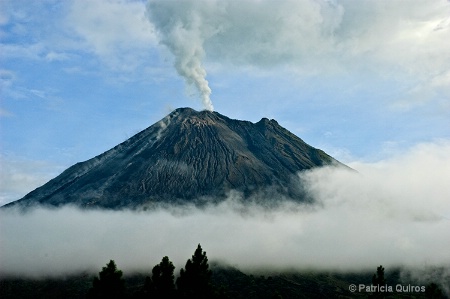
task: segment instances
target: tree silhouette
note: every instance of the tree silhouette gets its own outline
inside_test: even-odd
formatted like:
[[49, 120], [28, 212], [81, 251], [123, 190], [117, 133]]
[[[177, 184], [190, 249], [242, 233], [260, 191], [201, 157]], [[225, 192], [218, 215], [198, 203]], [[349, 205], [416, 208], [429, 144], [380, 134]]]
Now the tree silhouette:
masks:
[[380, 292], [380, 287], [386, 285], [386, 280], [384, 276], [384, 269], [381, 264], [378, 268], [377, 266], [377, 270], [376, 274], [373, 275], [372, 280], [372, 285], [377, 287], [376, 291], [373, 293], [372, 298], [384, 298], [384, 294], [386, 293]]
[[377, 266], [377, 273], [373, 275], [372, 280], [372, 284], [375, 286], [382, 286], [386, 284], [386, 280], [384, 277], [384, 269], [381, 264], [378, 268]]
[[199, 243], [198, 246], [194, 253], [191, 259], [186, 262], [185, 269], [181, 269], [179, 278], [177, 280], [177, 285], [179, 293], [182, 298], [196, 298], [200, 299], [205, 298], [210, 298], [212, 295], [212, 289], [210, 283], [212, 273], [209, 269], [208, 260], [206, 253], [202, 249]]
[[118, 270], [114, 260], [110, 260], [110, 261], [99, 273], [99, 277], [95, 277], [93, 281], [93, 287], [89, 291], [87, 296], [88, 298], [115, 299], [124, 298], [125, 288], [124, 280], [122, 277], [122, 271]]
[[149, 298], [154, 298], [155, 296], [155, 289], [153, 283], [153, 282], [150, 276], [147, 276], [145, 279], [144, 285], [136, 297], [140, 299]]
[[174, 273], [175, 268], [173, 264], [166, 255], [159, 264], [155, 266], [152, 270], [152, 277], [146, 277], [143, 291], [146, 298], [173, 298], [175, 294]]
[[444, 298], [443, 292], [442, 291], [439, 286], [435, 283], [430, 283], [430, 284], [426, 286], [425, 294], [426, 298], [435, 299], [439, 299]]

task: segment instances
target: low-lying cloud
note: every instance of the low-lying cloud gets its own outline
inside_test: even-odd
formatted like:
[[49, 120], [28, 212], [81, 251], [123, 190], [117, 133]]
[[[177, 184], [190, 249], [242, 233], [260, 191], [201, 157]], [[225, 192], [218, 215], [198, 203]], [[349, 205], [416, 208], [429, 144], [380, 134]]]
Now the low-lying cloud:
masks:
[[415, 267], [436, 266], [450, 267], [450, 204], [450, 188], [448, 181], [450, 174], [450, 141], [417, 146], [401, 156], [375, 163], [351, 163], [358, 172], [332, 168], [324, 168], [302, 173], [299, 178], [306, 183], [308, 192], [319, 202], [315, 205], [304, 205], [287, 202], [272, 210], [254, 204], [244, 205], [234, 195], [221, 204], [204, 208], [163, 208], [145, 212], [121, 211], [83, 211], [73, 207], [57, 209], [37, 209], [23, 214], [9, 210], [0, 210], [0, 271], [2, 275], [13, 274], [25, 276], [58, 275], [87, 270], [97, 271], [112, 258], [124, 272], [150, 269], [167, 254], [179, 270], [200, 243], [211, 261], [218, 261], [237, 266], [243, 270], [267, 268], [280, 270], [285, 269], [340, 270], [344, 271], [373, 270], [381, 264], [388, 269], [395, 266]]

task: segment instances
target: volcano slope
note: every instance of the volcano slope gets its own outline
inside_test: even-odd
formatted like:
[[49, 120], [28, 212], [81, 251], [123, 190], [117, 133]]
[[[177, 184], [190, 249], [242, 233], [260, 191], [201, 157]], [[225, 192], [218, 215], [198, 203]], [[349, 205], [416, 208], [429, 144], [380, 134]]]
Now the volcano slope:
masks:
[[263, 196], [270, 201], [275, 201], [279, 198], [286, 198], [298, 201], [308, 201], [297, 178], [297, 172], [327, 165], [345, 166], [321, 150], [311, 147], [298, 137], [279, 125], [277, 121], [264, 118], [256, 123], [231, 119], [217, 112], [198, 111], [188, 108], [178, 108], [158, 122], [111, 149], [89, 160], [75, 164], [47, 183], [31, 192], [21, 199], [4, 206], [6, 207], [19, 206], [23, 208], [39, 205], [60, 207], [69, 204], [84, 208], [129, 209], [147, 208], [159, 204], [179, 204], [192, 203], [197, 205], [224, 200], [232, 192], [244, 200], [248, 200]]

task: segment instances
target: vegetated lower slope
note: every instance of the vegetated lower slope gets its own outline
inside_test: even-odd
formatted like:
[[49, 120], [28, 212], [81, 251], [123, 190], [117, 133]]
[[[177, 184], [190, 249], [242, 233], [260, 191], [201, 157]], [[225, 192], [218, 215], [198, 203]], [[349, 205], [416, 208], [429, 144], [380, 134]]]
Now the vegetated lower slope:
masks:
[[[373, 272], [342, 273], [322, 272], [302, 272], [298, 271], [282, 272], [262, 272], [258, 274], [247, 274], [235, 268], [212, 264], [212, 285], [224, 299], [266, 299], [279, 298], [286, 299], [309, 298], [366, 298], [371, 294], [364, 292], [349, 292], [349, 284], [361, 284], [370, 285]], [[87, 292], [92, 285], [93, 275], [84, 273], [79, 275], [68, 276], [63, 278], [43, 279], [38, 280], [14, 278], [0, 278], [0, 298], [5, 299], [55, 299], [59, 298], [72, 299], [78, 299], [85, 298]], [[125, 272], [126, 298], [135, 298], [137, 293], [143, 286], [146, 274], [138, 274], [128, 275]], [[401, 280], [400, 270], [396, 269], [386, 273], [388, 285], [404, 284], [418, 284], [418, 282]], [[385, 298], [428, 298], [429, 293], [400, 293], [396, 292], [387, 294]], [[447, 298], [441, 292], [442, 296], [436, 298]]]
[[60, 206], [70, 204], [85, 208], [101, 208], [116, 209], [145, 207], [157, 203], [180, 203], [193, 202], [197, 204], [210, 200], [222, 200], [232, 190], [240, 192], [245, 199], [263, 193], [268, 197], [273, 198], [285, 197], [303, 202], [305, 198], [301, 185], [296, 179], [296, 174], [300, 171], [327, 165], [343, 165], [324, 152], [311, 146], [281, 126], [274, 120], [264, 118], [256, 123], [231, 119], [217, 112], [203, 111], [199, 112], [189, 108], [181, 108], [174, 111], [160, 121], [108, 151], [87, 161], [74, 165], [52, 180], [28, 194], [23, 198], [7, 205], [26, 207], [36, 205]]

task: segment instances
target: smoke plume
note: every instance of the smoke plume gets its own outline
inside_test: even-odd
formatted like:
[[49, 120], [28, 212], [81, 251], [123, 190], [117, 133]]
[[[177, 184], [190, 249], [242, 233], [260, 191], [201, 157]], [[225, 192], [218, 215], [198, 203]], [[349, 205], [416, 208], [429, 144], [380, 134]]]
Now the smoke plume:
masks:
[[202, 96], [205, 108], [212, 110], [210, 98], [211, 90], [206, 79], [206, 72], [229, 70], [231, 65], [233, 72], [245, 70], [247, 76], [253, 72], [258, 76], [265, 71], [284, 71], [283, 76], [294, 73], [297, 78], [313, 76], [318, 74], [333, 75], [356, 73], [364, 77], [372, 72], [383, 77], [400, 78], [399, 74], [413, 75], [420, 83], [414, 95], [438, 88], [447, 94], [449, 61], [447, 54], [450, 50], [450, 44], [441, 42], [450, 36], [448, 14], [449, 2], [444, 0], [436, 1], [416, 0], [413, 5], [400, 1], [306, 0], [302, 1], [294, 0], [275, 1], [269, 0], [184, 0], [180, 1], [150, 0], [147, 7], [149, 19], [159, 36], [160, 41], [175, 55], [175, 66], [179, 74], [185, 78], [186, 82], [195, 86]]
[[[213, 112], [213, 105], [210, 98], [211, 92], [206, 76], [207, 74], [202, 62], [205, 55], [203, 45], [205, 38], [209, 35], [207, 24], [203, 23], [198, 11], [193, 3], [186, 2], [162, 1], [151, 1], [148, 5], [148, 16], [158, 31], [161, 42], [175, 55], [175, 67], [178, 73], [183, 77], [189, 85], [194, 85], [200, 93], [204, 108]], [[182, 12], [180, 15], [180, 8]]]

